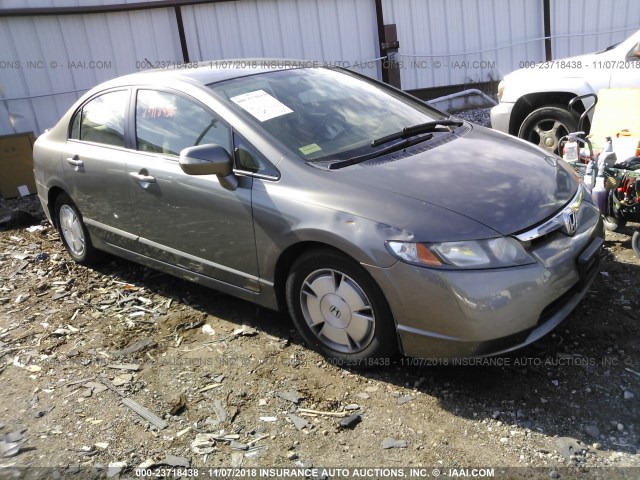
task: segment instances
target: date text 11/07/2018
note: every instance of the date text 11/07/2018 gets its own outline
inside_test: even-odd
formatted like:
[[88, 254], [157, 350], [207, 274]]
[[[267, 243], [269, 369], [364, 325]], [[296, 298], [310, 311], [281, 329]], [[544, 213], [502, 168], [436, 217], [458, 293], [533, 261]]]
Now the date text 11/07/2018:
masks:
[[589, 62], [584, 62], [580, 60], [556, 60], [554, 61], [541, 62], [537, 61], [519, 61], [519, 68], [540, 69], [578, 69], [591, 70], [640, 69], [640, 61], [612, 60], [601, 60]]
[[359, 468], [325, 468], [303, 467], [299, 468], [265, 467], [245, 467], [236, 468], [219, 467], [215, 468], [167, 468], [151, 469], [137, 468], [134, 472], [137, 478], [216, 478], [246, 479], [291, 478], [331, 478], [340, 479], [363, 478], [387, 478], [391, 479], [402, 478], [414, 479], [446, 477], [466, 477], [491, 478], [495, 476], [494, 468], [435, 468], [397, 467], [387, 468], [383, 467]]

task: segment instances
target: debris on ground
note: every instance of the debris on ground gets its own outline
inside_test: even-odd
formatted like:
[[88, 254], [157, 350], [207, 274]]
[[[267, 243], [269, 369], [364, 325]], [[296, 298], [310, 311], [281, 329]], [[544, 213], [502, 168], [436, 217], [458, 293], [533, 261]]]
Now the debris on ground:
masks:
[[407, 448], [408, 444], [406, 440], [400, 440], [392, 438], [385, 438], [382, 442], [382, 448], [384, 449], [401, 448]]
[[62, 476], [89, 466], [114, 478], [132, 474], [136, 467], [155, 469], [227, 466], [231, 467], [337, 465], [491, 465], [544, 469], [545, 477], [554, 472], [562, 478], [579, 477], [583, 470], [612, 471], [621, 467], [640, 467], [640, 328], [635, 314], [640, 308], [640, 261], [629, 247], [631, 229], [608, 233], [601, 257], [602, 269], [582, 302], [564, 323], [532, 346], [499, 359], [493, 365], [463, 366], [425, 365], [407, 358], [361, 372], [331, 364], [305, 345], [286, 316], [109, 255], [90, 269], [72, 262], [61, 245], [57, 231], [46, 223], [35, 197], [0, 202], [0, 212], [17, 208], [24, 201], [37, 222], [0, 223], [0, 464], [55, 465]]
[[354, 414], [340, 420], [338, 424], [340, 427], [345, 428], [353, 428], [358, 424], [360, 423], [362, 419], [360, 415], [358, 414]]
[[284, 400], [291, 402], [295, 404], [299, 404], [302, 399], [304, 399], [304, 395], [296, 391], [292, 390], [293, 391], [280, 392], [276, 392], [276, 396]]

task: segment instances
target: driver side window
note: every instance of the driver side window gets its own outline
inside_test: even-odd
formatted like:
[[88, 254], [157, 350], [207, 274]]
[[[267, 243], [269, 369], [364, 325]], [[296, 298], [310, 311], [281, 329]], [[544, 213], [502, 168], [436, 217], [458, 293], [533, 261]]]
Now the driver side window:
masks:
[[230, 130], [220, 119], [198, 104], [181, 96], [168, 92], [152, 90], [138, 90], [136, 102], [136, 134], [137, 150], [178, 156], [182, 149], [196, 145], [217, 144], [223, 147], [231, 154]]

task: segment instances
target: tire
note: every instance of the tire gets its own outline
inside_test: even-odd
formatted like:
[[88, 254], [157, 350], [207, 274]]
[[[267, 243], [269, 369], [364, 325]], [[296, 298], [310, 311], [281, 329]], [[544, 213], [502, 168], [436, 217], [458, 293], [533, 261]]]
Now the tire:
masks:
[[640, 230], [636, 230], [633, 235], [632, 238], [632, 247], [635, 253], [639, 258], [640, 256]]
[[614, 232], [621, 232], [626, 225], [626, 220], [620, 220], [615, 217], [611, 216], [603, 216], [603, 224], [606, 230]]
[[98, 253], [93, 246], [86, 227], [83, 222], [81, 213], [67, 194], [59, 194], [55, 201], [55, 222], [62, 242], [65, 248], [72, 259], [79, 264], [88, 265], [94, 263], [98, 257]]
[[361, 266], [346, 256], [330, 250], [316, 250], [305, 253], [295, 261], [290, 270], [286, 284], [286, 299], [293, 322], [306, 342], [326, 357], [332, 364], [345, 367], [363, 368], [390, 365], [398, 350], [395, 326], [388, 304], [378, 286]]
[[560, 105], [552, 105], [536, 109], [527, 116], [521, 125], [518, 134], [519, 137], [537, 145], [551, 152], [562, 156], [559, 150], [559, 142], [561, 138], [569, 133], [576, 132], [578, 127], [578, 117], [571, 113], [565, 108]]
[[615, 211], [613, 195], [615, 195], [615, 189], [608, 191], [607, 201], [606, 212], [603, 216], [603, 224], [605, 229], [609, 231], [616, 232], [621, 232], [626, 225], [627, 221], [624, 219], [619, 218], [615, 216]]

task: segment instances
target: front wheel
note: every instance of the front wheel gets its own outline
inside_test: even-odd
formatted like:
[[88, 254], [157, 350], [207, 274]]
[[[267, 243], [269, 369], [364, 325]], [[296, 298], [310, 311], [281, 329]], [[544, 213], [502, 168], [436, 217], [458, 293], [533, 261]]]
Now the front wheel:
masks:
[[86, 228], [83, 222], [82, 217], [77, 207], [67, 194], [61, 194], [56, 198], [55, 205], [55, 214], [56, 224], [63, 244], [68, 253], [75, 262], [87, 265], [92, 263], [98, 258], [98, 253], [93, 246]]
[[306, 342], [338, 366], [366, 367], [390, 364], [397, 351], [397, 341], [394, 323], [390, 310], [379, 287], [361, 266], [346, 256], [330, 250], [307, 252], [296, 260], [291, 269], [286, 284], [287, 303], [294, 323]]
[[559, 143], [561, 138], [569, 133], [576, 132], [578, 127], [578, 118], [566, 109], [559, 105], [554, 105], [536, 109], [527, 116], [519, 129], [518, 136], [539, 146], [551, 152], [562, 156]]

